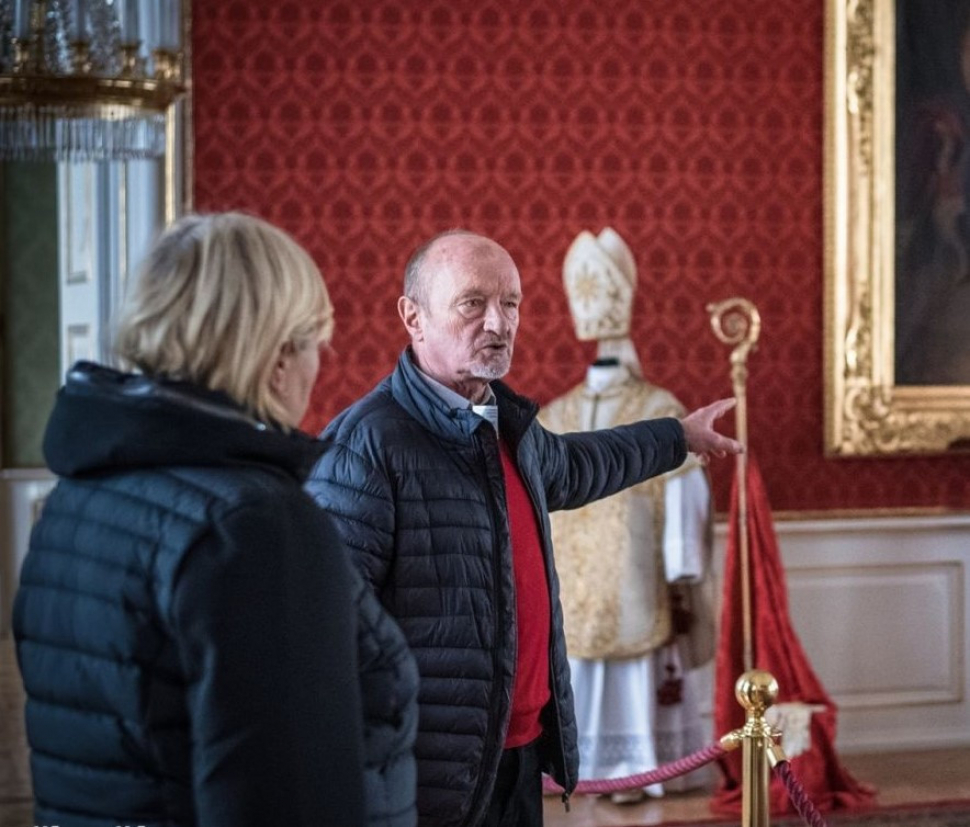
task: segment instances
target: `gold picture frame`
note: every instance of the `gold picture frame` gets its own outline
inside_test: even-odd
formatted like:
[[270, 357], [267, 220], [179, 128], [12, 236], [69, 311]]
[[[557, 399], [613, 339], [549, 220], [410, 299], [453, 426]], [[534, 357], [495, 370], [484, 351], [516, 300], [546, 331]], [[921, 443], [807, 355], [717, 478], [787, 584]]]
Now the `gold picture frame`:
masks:
[[896, 384], [896, 369], [896, 44], [897, 6], [893, 0], [826, 0], [824, 193], [825, 225], [824, 361], [825, 381], [825, 453], [830, 456], [846, 456], [943, 453], [970, 441], [970, 385]]

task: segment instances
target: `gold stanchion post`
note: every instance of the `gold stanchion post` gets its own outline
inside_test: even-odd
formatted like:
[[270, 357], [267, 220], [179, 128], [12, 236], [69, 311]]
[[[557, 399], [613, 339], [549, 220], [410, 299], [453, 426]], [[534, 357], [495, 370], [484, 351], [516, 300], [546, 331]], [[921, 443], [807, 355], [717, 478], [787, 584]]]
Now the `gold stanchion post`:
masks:
[[778, 684], [771, 674], [762, 670], [750, 670], [741, 675], [735, 685], [736, 698], [745, 710], [746, 721], [743, 727], [722, 737], [719, 742], [726, 751], [742, 747], [742, 816], [741, 827], [770, 827], [769, 769], [787, 758], [778, 742], [779, 734], [766, 722], [765, 713], [777, 697]]

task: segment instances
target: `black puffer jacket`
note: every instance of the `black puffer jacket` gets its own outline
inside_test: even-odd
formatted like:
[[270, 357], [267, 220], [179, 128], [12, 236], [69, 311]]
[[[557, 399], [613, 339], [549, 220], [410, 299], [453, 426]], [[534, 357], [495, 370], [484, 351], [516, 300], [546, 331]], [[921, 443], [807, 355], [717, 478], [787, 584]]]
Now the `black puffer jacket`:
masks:
[[44, 440], [47, 463], [61, 476], [32, 535], [13, 614], [18, 656], [27, 694], [26, 718], [38, 823], [85, 827], [125, 824], [209, 827], [251, 825], [413, 825], [417, 672], [402, 636], [348, 559], [329, 520], [300, 487], [319, 452], [319, 443], [299, 434], [286, 435], [251, 420], [223, 396], [80, 363], [60, 393]]
[[[308, 482], [311, 493], [331, 513], [345, 542], [359, 553], [365, 571], [385, 606], [398, 620], [416, 658], [421, 676], [419, 736], [417, 741], [419, 818], [422, 825], [477, 825], [489, 800], [508, 724], [516, 658], [515, 598], [503, 472], [494, 428], [470, 410], [451, 410], [417, 373], [405, 351], [393, 375], [335, 419], [322, 435], [326, 450]], [[537, 406], [495, 381], [491, 384], [498, 398], [501, 436], [510, 446], [539, 518], [553, 615], [550, 656], [552, 699], [543, 713], [543, 764], [569, 792], [577, 781], [576, 730], [548, 517], [549, 510], [577, 507], [680, 465], [687, 454], [683, 428], [675, 419], [655, 420], [605, 431], [557, 436], [546, 431], [535, 421]]]

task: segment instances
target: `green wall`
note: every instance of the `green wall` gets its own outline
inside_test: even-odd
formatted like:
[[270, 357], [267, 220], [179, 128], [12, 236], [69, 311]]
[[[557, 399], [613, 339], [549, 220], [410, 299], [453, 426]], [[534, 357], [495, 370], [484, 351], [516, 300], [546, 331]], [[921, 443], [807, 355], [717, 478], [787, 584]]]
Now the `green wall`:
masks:
[[0, 309], [2, 313], [2, 375], [0, 464], [7, 469], [44, 466], [41, 447], [44, 429], [60, 379], [58, 305], [57, 190], [56, 166], [52, 163], [10, 163], [0, 164], [2, 195], [0, 202]]

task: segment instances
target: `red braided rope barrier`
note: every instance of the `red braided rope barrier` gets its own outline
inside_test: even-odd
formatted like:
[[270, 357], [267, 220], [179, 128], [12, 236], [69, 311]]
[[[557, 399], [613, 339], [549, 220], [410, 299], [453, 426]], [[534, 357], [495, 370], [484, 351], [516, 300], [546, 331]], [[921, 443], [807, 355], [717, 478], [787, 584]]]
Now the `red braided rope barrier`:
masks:
[[[703, 749], [644, 773], [613, 779], [599, 779], [580, 781], [574, 790], [575, 794], [603, 794], [643, 787], [670, 780], [698, 769], [725, 754], [727, 750], [719, 743], [715, 743]], [[550, 778], [543, 777], [543, 792], [554, 793], [563, 792], [562, 788]]]
[[774, 773], [781, 778], [788, 792], [790, 799], [796, 810], [806, 824], [810, 827], [827, 827], [826, 821], [808, 797], [799, 781], [793, 776], [788, 760], [777, 762], [774, 768]]

